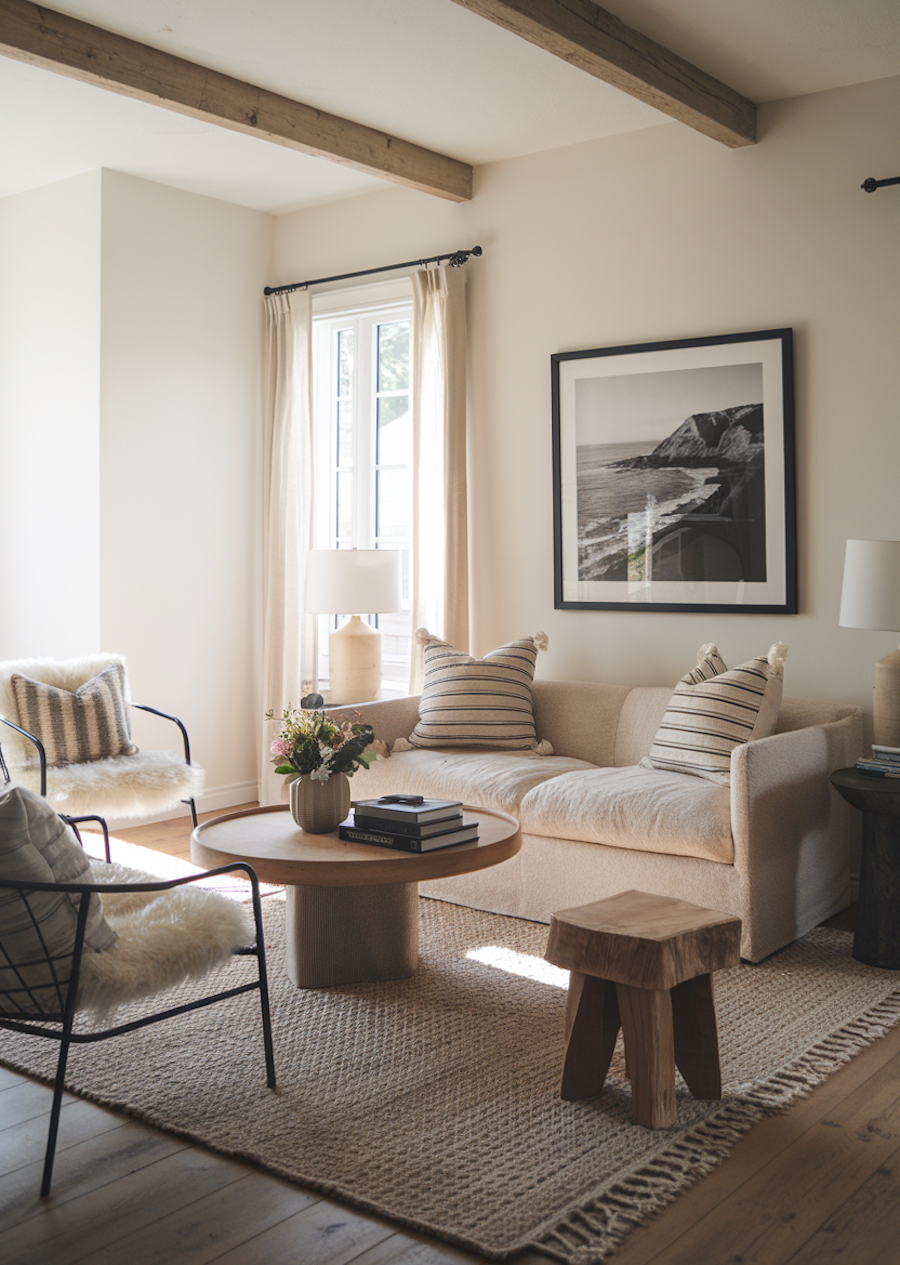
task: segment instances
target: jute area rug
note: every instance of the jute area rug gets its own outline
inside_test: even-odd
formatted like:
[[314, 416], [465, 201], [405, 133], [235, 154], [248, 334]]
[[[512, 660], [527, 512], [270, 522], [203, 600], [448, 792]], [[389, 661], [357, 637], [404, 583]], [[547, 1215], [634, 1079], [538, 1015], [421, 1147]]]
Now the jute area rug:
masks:
[[[275, 897], [265, 900], [278, 1092], [266, 1091], [257, 1004], [253, 994], [105, 1043], [72, 1048], [67, 1084], [77, 1093], [408, 1226], [498, 1260], [528, 1247], [574, 1265], [602, 1262], [632, 1228], [718, 1164], [753, 1122], [804, 1094], [900, 1019], [900, 975], [855, 963], [848, 933], [820, 929], [758, 966], [743, 965], [715, 976], [725, 1097], [722, 1102], [696, 1102], [679, 1083], [677, 1123], [668, 1130], [651, 1131], [632, 1124], [629, 1088], [620, 1047], [602, 1096], [579, 1102], [562, 1102], [558, 1094], [566, 975], [542, 962], [547, 927], [421, 899], [421, 968], [412, 980], [299, 992], [287, 980], [283, 964], [283, 904]], [[15, 1069], [51, 1080], [54, 1072], [56, 1043], [1, 1033], [0, 1060]], [[239, 959], [225, 969], [239, 975], [249, 964]]]

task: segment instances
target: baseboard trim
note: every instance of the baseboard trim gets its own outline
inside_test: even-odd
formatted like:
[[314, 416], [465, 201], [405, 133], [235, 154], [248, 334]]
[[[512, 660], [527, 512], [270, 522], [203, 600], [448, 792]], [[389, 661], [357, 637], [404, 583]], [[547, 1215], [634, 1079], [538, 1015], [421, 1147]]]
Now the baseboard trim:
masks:
[[[208, 788], [202, 796], [197, 797], [196, 804], [198, 813], [214, 812], [257, 802], [259, 791], [258, 782], [254, 780], [220, 787]], [[111, 831], [127, 829], [133, 827], [147, 825], [189, 816], [189, 807], [185, 804], [166, 812], [139, 818], [109, 818], [107, 823]]]

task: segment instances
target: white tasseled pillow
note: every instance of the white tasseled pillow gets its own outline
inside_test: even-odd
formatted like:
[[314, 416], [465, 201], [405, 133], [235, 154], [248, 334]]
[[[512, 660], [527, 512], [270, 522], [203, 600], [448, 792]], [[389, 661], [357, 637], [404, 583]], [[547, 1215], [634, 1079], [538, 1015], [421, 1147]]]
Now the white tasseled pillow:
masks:
[[422, 629], [415, 636], [423, 647], [424, 681], [419, 708], [419, 720], [408, 742], [400, 738], [394, 745], [394, 751], [417, 748], [485, 748], [493, 750], [530, 750], [540, 754], [552, 754], [551, 744], [538, 741], [533, 718], [531, 689], [538, 650], [547, 648], [547, 636], [542, 633], [508, 643], [480, 659], [461, 652]]
[[691, 774], [722, 782], [729, 781], [731, 752], [737, 745], [772, 734], [777, 722], [783, 687], [783, 667], [788, 649], [780, 642], [772, 646], [767, 655], [760, 656], [729, 671], [713, 643], [704, 644], [698, 652], [696, 667], [678, 682], [653, 743], [648, 760], [641, 762], [656, 768]]

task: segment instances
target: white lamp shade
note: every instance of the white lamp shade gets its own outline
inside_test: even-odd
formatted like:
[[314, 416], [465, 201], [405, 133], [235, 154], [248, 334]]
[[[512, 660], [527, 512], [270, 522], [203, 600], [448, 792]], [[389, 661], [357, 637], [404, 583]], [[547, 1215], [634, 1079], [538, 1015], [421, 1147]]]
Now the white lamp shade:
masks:
[[900, 541], [862, 540], [847, 540], [839, 623], [842, 626], [890, 631], [900, 630]]
[[307, 554], [305, 608], [310, 613], [347, 614], [364, 614], [400, 611], [402, 604], [401, 571], [402, 552], [398, 550], [382, 550], [333, 549], [329, 550], [312, 550]]

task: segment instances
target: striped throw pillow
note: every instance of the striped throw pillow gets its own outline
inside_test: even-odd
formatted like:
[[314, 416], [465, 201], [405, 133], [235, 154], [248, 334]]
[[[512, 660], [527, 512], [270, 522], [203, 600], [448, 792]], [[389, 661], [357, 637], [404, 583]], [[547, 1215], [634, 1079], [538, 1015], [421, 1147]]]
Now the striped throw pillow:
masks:
[[134, 754], [137, 750], [131, 739], [129, 712], [125, 696], [125, 670], [122, 664], [113, 664], [73, 692], [54, 687], [16, 673], [11, 679], [20, 725], [39, 738], [45, 748], [48, 764], [54, 766], [87, 762], [113, 757]]
[[[75, 938], [80, 895], [55, 892], [34, 892], [29, 895], [30, 912], [12, 890], [0, 891], [0, 1008], [8, 1013], [57, 1013], [62, 1009]], [[9, 880], [88, 884], [93, 882], [89, 860], [73, 833], [44, 798], [25, 788], [13, 786], [0, 795], [0, 875]], [[104, 918], [100, 894], [90, 895], [84, 946], [99, 953], [113, 946], [119, 938]]]
[[533, 719], [531, 688], [538, 650], [547, 646], [545, 633], [510, 642], [480, 659], [458, 651], [445, 642], [423, 633], [424, 682], [419, 707], [419, 720], [408, 742], [414, 747], [427, 748], [475, 747], [496, 750], [532, 750], [545, 755], [553, 751], [549, 743], [539, 743]]
[[695, 775], [721, 782], [729, 781], [731, 751], [741, 744], [774, 733], [782, 696], [783, 666], [788, 650], [782, 643], [775, 643], [766, 656], [760, 656], [729, 671], [714, 644], [708, 643], [700, 648], [695, 669], [684, 676], [677, 684], [652, 746], [648, 762], [652, 767]]

